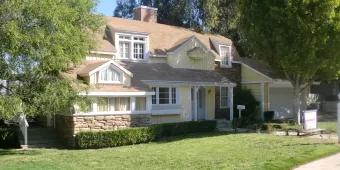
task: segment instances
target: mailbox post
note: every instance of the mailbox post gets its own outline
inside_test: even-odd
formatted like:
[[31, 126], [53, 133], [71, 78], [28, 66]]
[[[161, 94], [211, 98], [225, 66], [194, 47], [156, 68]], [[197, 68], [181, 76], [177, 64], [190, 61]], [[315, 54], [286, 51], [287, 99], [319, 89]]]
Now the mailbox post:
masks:
[[242, 110], [245, 110], [245, 105], [237, 105], [237, 109], [239, 110], [239, 117], [237, 118], [241, 118], [242, 114], [241, 115]]

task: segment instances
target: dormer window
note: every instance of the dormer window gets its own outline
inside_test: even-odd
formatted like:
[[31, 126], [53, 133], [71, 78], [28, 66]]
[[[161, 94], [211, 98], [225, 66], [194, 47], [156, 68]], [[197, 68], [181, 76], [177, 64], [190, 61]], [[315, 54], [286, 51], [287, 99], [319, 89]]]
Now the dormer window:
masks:
[[223, 67], [231, 67], [231, 62], [232, 58], [231, 51], [231, 46], [224, 45], [220, 45], [219, 48], [221, 60], [220, 66]]
[[119, 55], [120, 59], [125, 59], [140, 60], [145, 59], [145, 55], [147, 51], [147, 37], [142, 35], [122, 34], [118, 34], [118, 36], [116, 36], [118, 39], [119, 51]]
[[117, 83], [121, 83], [121, 77], [122, 77], [121, 73], [118, 72], [111, 66], [107, 68], [101, 71], [100, 70], [99, 82], [102, 83], [112, 83], [116, 84]]

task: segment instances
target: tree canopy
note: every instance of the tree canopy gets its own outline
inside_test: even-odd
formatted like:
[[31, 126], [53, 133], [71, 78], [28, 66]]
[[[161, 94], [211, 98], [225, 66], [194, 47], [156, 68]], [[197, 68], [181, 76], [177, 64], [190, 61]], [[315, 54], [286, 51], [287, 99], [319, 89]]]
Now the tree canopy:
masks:
[[299, 114], [299, 110], [301, 102], [300, 97], [304, 89], [308, 87], [313, 81], [334, 78], [340, 67], [340, 50], [337, 49], [340, 47], [340, 0], [269, 0], [265, 1], [259, 0], [240, 1], [240, 27], [242, 34], [244, 34], [249, 46], [255, 53], [257, 58], [262, 59], [268, 62], [270, 66], [291, 82], [295, 90], [295, 111]]
[[76, 100], [78, 92], [71, 85], [70, 80], [65, 78], [62, 73], [71, 66], [82, 61], [89, 52], [94, 46], [92, 35], [97, 31], [102, 22], [100, 17], [93, 13], [96, 3], [94, 0], [18, 0], [1, 0], [0, 5], [0, 80], [6, 80], [7, 83], [0, 84], [0, 91], [6, 91], [6, 93], [0, 93], [0, 118], [10, 118], [21, 111], [29, 115], [52, 113], [65, 111]]

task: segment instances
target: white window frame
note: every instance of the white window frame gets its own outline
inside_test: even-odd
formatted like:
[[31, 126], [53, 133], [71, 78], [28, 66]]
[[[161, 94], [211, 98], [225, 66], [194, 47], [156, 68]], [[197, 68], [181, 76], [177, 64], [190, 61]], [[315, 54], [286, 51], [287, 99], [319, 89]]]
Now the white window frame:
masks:
[[[145, 35], [134, 34], [122, 33], [116, 33], [115, 36], [115, 45], [118, 52], [117, 53], [117, 59], [128, 60], [134, 60], [138, 61], [141, 60], [146, 60], [148, 56], [147, 57], [147, 53], [149, 50], [149, 37]], [[123, 42], [129, 42], [130, 46], [129, 44], [130, 49], [129, 50], [129, 54], [128, 58], [122, 58], [120, 52], [120, 44], [121, 40]], [[134, 45], [135, 43], [142, 44], [144, 44], [143, 54], [143, 58], [134, 58]], [[120, 36], [129, 37], [130, 37], [129, 39], [123, 38], [125, 39], [120, 38]], [[135, 38], [140, 38], [137, 40], [135, 40]], [[142, 38], [143, 40], [138, 40]]]
[[107, 69], [111, 69], [109, 68], [113, 66], [110, 65], [109, 66], [103, 69], [98, 72], [99, 76], [98, 74], [98, 83], [105, 84], [122, 84], [123, 80], [124, 73], [120, 71], [119, 71], [113, 67], [114, 68], [110, 68], [112, 69], [118, 73], [119, 75], [119, 80], [117, 81], [111, 81], [103, 80], [102, 77], [102, 72], [106, 71]]
[[[179, 103], [179, 89], [177, 87], [167, 86], [161, 86], [157, 87], [153, 87], [151, 88], [155, 88], [156, 103], [154, 104], [153, 102], [152, 105], [159, 105], [163, 106], [172, 105], [179, 105], [180, 101]], [[159, 101], [159, 88], [168, 88], [169, 90], [169, 103], [167, 104], [160, 104]], [[175, 103], [172, 103], [173, 99], [172, 92], [173, 87], [176, 91], [175, 96], [176, 94]]]
[[[220, 109], [225, 109], [229, 108], [229, 87], [225, 86], [220, 86], [220, 92], [219, 90], [220, 96], [219, 94], [220, 100]], [[226, 100], [227, 105], [226, 106], [222, 105], [222, 88], [226, 88], [226, 97], [225, 95], [227, 102]]]
[[[232, 46], [230, 45], [219, 45], [219, 54], [221, 58], [220, 65], [220, 67], [224, 68], [228, 68], [232, 67], [232, 57], [233, 59], [232, 54]], [[228, 53], [229, 53], [229, 57], [225, 56], [222, 56], [222, 48], [228, 48], [227, 54]], [[227, 64], [224, 64], [223, 61], [224, 60], [227, 59]]]
[[[112, 115], [119, 114], [142, 114], [149, 113], [151, 108], [148, 106], [150, 101], [149, 102], [148, 96], [142, 96], [124, 97], [125, 96], [117, 97], [103, 97], [97, 96], [100, 98], [106, 98], [108, 103], [107, 108], [108, 111], [102, 112], [104, 111], [99, 111], [98, 101], [97, 100], [93, 102], [92, 101], [91, 111], [88, 113], [84, 113], [86, 114], [90, 114], [99, 115], [103, 114], [105, 115], [109, 115], [114, 114]], [[110, 110], [110, 100], [116, 100], [116, 98], [129, 98], [130, 102], [129, 110], [125, 111], [118, 111]], [[146, 110], [143, 110], [137, 111], [135, 106], [136, 104], [136, 98], [139, 97], [145, 97], [146, 99]]]

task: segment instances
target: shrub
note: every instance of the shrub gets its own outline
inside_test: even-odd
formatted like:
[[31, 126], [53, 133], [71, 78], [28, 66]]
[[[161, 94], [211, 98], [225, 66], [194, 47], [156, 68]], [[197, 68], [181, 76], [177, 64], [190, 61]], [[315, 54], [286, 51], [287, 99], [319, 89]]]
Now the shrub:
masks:
[[267, 122], [272, 122], [274, 118], [275, 112], [273, 111], [265, 111], [264, 114], [264, 121]]
[[234, 87], [234, 99], [233, 97], [234, 103], [234, 117], [237, 117], [238, 119], [239, 114], [238, 112], [237, 105], [245, 105], [246, 107], [246, 109], [242, 111], [242, 116], [240, 120], [239, 119], [238, 127], [247, 127], [248, 125], [252, 125], [257, 123], [261, 120], [260, 117], [259, 107], [259, 103], [252, 94], [250, 90], [249, 89], [245, 89], [240, 87], [236, 87], [235, 89]]
[[93, 132], [81, 132], [76, 135], [75, 139], [76, 147], [81, 149], [96, 148], [112, 147], [135, 144], [144, 143], [157, 140], [163, 137], [177, 136], [189, 133], [206, 132], [210, 132], [216, 130], [216, 121], [200, 121], [198, 122], [190, 122], [170, 123], [154, 125], [147, 127], [131, 128], [113, 131]]
[[0, 127], [0, 148], [18, 148], [20, 146], [19, 143], [18, 135], [16, 129], [13, 127]]

